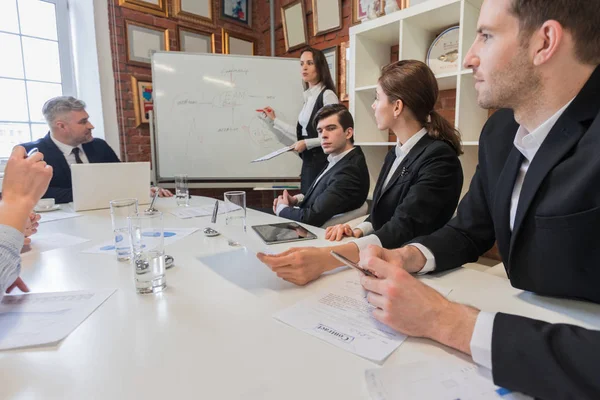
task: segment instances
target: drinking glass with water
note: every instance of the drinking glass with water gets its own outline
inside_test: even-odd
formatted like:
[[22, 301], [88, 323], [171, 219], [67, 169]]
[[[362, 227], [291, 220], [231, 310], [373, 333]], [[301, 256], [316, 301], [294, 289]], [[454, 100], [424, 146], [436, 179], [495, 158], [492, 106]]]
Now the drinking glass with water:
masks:
[[189, 195], [188, 176], [185, 174], [175, 175], [175, 193], [176, 201], [178, 206], [189, 206]]
[[[243, 191], [230, 191], [224, 193], [224, 197], [226, 217], [226, 225], [233, 227], [234, 231], [232, 232], [236, 235], [244, 235], [246, 232], [246, 193]], [[240, 244], [237, 240], [229, 239], [228, 243], [232, 246], [239, 246]]]
[[132, 251], [131, 263], [134, 273], [134, 281], [137, 293], [144, 294], [161, 292], [166, 288], [164, 238], [163, 214], [161, 212], [137, 214], [129, 217], [129, 228]]
[[123, 199], [113, 200], [109, 202], [110, 206], [115, 249], [118, 261], [126, 261], [130, 260], [131, 252], [130, 238], [129, 231], [129, 227], [127, 218], [138, 213], [138, 199], [130, 198], [128, 199]]

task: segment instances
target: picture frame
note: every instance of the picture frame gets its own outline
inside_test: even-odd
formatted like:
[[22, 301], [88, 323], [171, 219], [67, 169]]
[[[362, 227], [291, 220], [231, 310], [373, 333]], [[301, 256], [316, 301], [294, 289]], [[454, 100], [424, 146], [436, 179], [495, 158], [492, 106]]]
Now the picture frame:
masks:
[[225, 54], [250, 55], [256, 55], [256, 46], [255, 39], [251, 37], [242, 34], [234, 33], [228, 31], [222, 28], [222, 53]]
[[220, 18], [227, 21], [236, 23], [248, 28], [252, 28], [252, 0], [221, 0], [221, 9]]
[[306, 21], [306, 14], [303, 0], [297, 0], [290, 3], [285, 6], [281, 7], [286, 52], [292, 51], [305, 46], [308, 44], [308, 37]]
[[350, 80], [350, 45], [349, 41], [340, 43], [340, 54], [341, 58], [340, 63], [340, 78], [339, 95], [340, 101], [349, 101], [349, 94], [350, 90], [349, 86]]
[[213, 0], [173, 0], [173, 13], [175, 17], [188, 22], [200, 24], [214, 24], [214, 19]]
[[215, 34], [209, 31], [206, 31], [179, 26], [177, 28], [179, 48], [180, 51], [196, 53], [215, 53]]
[[125, 22], [126, 40], [126, 47], [127, 63], [129, 64], [147, 67], [151, 64], [151, 54], [155, 51], [169, 51], [169, 38], [168, 29], [164, 28], [158, 28], [154, 26], [126, 20]]
[[385, 11], [384, 10], [385, 5], [383, 0], [352, 0], [352, 25], [358, 24], [365, 20], [377, 18], [379, 16], [384, 15]]
[[151, 81], [141, 80], [132, 75], [131, 78], [131, 83], [136, 123], [136, 127], [139, 127], [140, 125], [149, 123], [148, 112], [153, 110], [153, 89]]
[[325, 34], [342, 28], [342, 23], [341, 0], [312, 0], [312, 10], [313, 28], [314, 36]]
[[328, 64], [331, 76], [337, 91], [340, 92], [337, 90], [339, 87], [338, 80], [339, 82], [338, 69], [338, 62], [339, 58], [338, 53], [338, 46], [337, 45], [324, 49], [322, 51]]
[[119, 0], [118, 2], [119, 6], [131, 9], [142, 12], [144, 12], [163, 17], [168, 17], [167, 0]]

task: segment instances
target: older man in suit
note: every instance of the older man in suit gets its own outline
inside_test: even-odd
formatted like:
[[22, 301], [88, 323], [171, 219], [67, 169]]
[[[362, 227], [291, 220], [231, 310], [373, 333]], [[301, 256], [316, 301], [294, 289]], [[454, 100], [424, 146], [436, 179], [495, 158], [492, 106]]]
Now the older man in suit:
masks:
[[473, 69], [479, 105], [485, 108], [506, 108], [492, 115], [480, 137], [479, 164], [468, 193], [460, 204], [457, 217], [436, 232], [400, 249], [391, 251], [374, 246], [361, 253], [361, 264], [376, 273], [378, 278], [361, 277], [369, 301], [376, 307], [374, 317], [398, 331], [413, 336], [427, 337], [472, 355], [474, 361], [491, 369], [497, 385], [545, 399], [600, 399], [600, 382], [596, 368], [600, 355], [600, 333], [573, 326], [547, 323], [504, 313], [485, 313], [471, 307], [451, 302], [408, 274], [447, 270], [475, 260], [497, 240], [511, 285], [544, 295], [577, 298], [600, 303], [600, 244], [596, 235], [600, 222], [600, 95], [600, 27], [597, 22], [600, 15], [600, 2], [583, 0], [485, 0], [481, 9], [477, 37], [465, 60], [465, 67]]
[[[43, 138], [36, 141], [22, 144], [26, 151], [36, 148], [44, 154], [44, 160], [53, 167], [54, 173], [48, 189], [43, 197], [55, 199], [57, 203], [67, 203], [73, 201], [70, 165], [77, 163], [109, 163], [121, 162], [110, 146], [103, 140], [92, 136], [93, 126], [85, 109], [86, 105], [83, 101], [67, 96], [60, 96], [48, 100], [44, 105], [42, 111], [50, 129], [49, 133]], [[172, 196], [171, 192], [160, 189], [159, 196]]]

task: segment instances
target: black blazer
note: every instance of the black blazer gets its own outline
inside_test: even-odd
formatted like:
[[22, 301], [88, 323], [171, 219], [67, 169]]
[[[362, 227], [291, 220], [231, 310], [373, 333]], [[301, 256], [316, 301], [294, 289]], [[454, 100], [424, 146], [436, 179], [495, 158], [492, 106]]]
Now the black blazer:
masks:
[[456, 209], [463, 184], [463, 174], [461, 165], [456, 153], [448, 143], [433, 139], [426, 135], [418, 141], [399, 165], [387, 186], [383, 189], [383, 184], [396, 158], [395, 149], [391, 150], [386, 157], [375, 188], [371, 213], [366, 221], [371, 222], [376, 235], [384, 248], [392, 249], [399, 247], [418, 236], [428, 234], [440, 228], [449, 221]]
[[[67, 203], [73, 201], [72, 190], [71, 170], [63, 154], [50, 137], [50, 132], [45, 137], [33, 142], [25, 143], [21, 145], [28, 151], [36, 146], [40, 152], [44, 154], [44, 160], [49, 165], [53, 167], [53, 176], [50, 182], [48, 189], [43, 198], [55, 198], [56, 203]], [[102, 163], [121, 162], [109, 145], [103, 139], [95, 138], [90, 142], [82, 145], [84, 151], [90, 163]]]
[[289, 207], [282, 210], [279, 216], [315, 226], [321, 226], [335, 215], [360, 208], [364, 203], [368, 195], [370, 183], [369, 174], [364, 155], [360, 147], [356, 147], [337, 163], [314, 185], [308, 191], [304, 199], [298, 208]]
[[[497, 241], [511, 284], [515, 287], [544, 295], [577, 298], [600, 303], [600, 240], [597, 234], [600, 224], [600, 66], [555, 124], [530, 165], [522, 187], [513, 232], [509, 227], [510, 200], [517, 174], [523, 158], [512, 144], [518, 128], [511, 111], [501, 109], [491, 117], [482, 132], [479, 151], [479, 163], [468, 193], [460, 204], [457, 217], [432, 235], [414, 240], [429, 248], [435, 255], [437, 270], [447, 270], [475, 260]], [[543, 398], [600, 398], [600, 382], [597, 366], [600, 355], [600, 333], [565, 325], [550, 325], [523, 318], [499, 314], [494, 322], [492, 365], [496, 384]]]

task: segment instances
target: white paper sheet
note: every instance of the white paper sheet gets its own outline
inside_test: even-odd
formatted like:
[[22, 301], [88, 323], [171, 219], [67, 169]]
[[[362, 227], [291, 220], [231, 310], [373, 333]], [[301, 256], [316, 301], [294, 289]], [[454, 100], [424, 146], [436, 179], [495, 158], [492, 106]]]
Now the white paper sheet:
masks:
[[[174, 209], [170, 209], [168, 212], [176, 216], [181, 219], [187, 219], [191, 218], [208, 216], [212, 216], [214, 208], [214, 204], [210, 206], [194, 207], [178, 207]], [[230, 203], [227, 207], [224, 201], [219, 201], [218, 215], [222, 215], [240, 208], [240, 207]]]
[[[167, 246], [172, 244], [196, 232], [200, 228], [164, 228], [164, 245]], [[100, 254], [107, 254], [113, 256], [115, 255], [115, 248], [113, 240], [109, 240], [107, 241], [84, 250], [82, 250], [83, 253]]]
[[531, 397], [504, 389], [494, 385], [490, 371], [469, 362], [453, 357], [449, 357], [433, 361], [419, 362], [394, 366], [389, 368], [371, 369], [365, 372], [367, 387], [372, 400], [418, 399], [423, 400], [433, 399], [438, 400], [480, 400], [493, 399], [516, 400], [531, 399]]
[[115, 292], [116, 289], [103, 290], [45, 293], [34, 293], [18, 295], [6, 295], [0, 303], [0, 350], [4, 350], [24, 347], [45, 345], [55, 343], [65, 338]]
[[69, 212], [61, 211], [55, 211], [53, 212], [49, 212], [41, 214], [41, 218], [39, 222], [40, 224], [43, 223], [66, 219], [82, 216], [82, 214], [78, 213]]
[[295, 147], [292, 145], [280, 149], [261, 157], [251, 161], [251, 163], [258, 162], [266, 161], [285, 153], [290, 151]]
[[69, 247], [90, 241], [89, 239], [69, 235], [61, 233], [47, 233], [39, 232], [31, 237], [32, 242], [31, 245], [25, 248], [27, 250], [21, 255], [26, 256], [35, 253], [39, 253], [65, 247]]
[[[275, 318], [287, 324], [360, 356], [381, 364], [407, 337], [398, 333], [374, 319], [371, 314], [374, 307], [366, 299], [365, 294], [357, 275], [349, 279], [325, 292], [318, 293], [274, 315]], [[451, 290], [436, 289], [447, 297]]]

